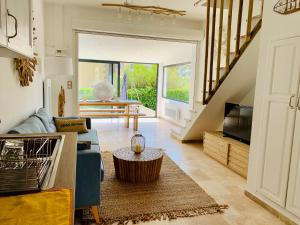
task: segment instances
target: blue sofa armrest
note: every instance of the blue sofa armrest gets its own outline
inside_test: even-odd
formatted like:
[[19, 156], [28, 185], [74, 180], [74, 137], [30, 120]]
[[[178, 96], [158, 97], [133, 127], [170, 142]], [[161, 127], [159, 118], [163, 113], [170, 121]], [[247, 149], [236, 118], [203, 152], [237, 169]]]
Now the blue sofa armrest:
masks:
[[100, 190], [101, 172], [100, 167], [101, 169], [101, 155], [99, 150], [83, 150], [77, 152], [77, 160], [76, 177], [77, 175], [76, 181], [75, 208], [81, 208], [100, 204]]

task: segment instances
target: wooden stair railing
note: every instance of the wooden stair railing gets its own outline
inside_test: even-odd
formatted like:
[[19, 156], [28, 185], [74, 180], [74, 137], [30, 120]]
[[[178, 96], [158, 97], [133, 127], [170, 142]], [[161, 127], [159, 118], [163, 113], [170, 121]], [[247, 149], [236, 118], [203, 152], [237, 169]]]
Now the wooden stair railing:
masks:
[[[207, 104], [219, 88], [241, 56], [247, 47], [254, 38], [261, 27], [262, 19], [261, 21], [262, 11], [258, 23], [252, 28], [253, 24], [252, 22], [253, 18], [257, 18], [257, 16], [253, 17], [254, 0], [248, 0], [248, 11], [246, 27], [246, 34], [241, 36], [244, 4], [244, 0], [238, 0], [238, 10], [235, 43], [235, 52], [231, 52], [232, 23], [233, 17], [233, 0], [208, 0], [206, 5], [207, 9], [206, 31], [204, 73], [203, 92], [203, 98], [202, 103]], [[225, 57], [225, 65], [221, 66], [222, 56], [222, 50], [223, 28], [225, 1], [227, 5], [228, 14], [227, 16], [226, 47], [226, 52], [224, 49]], [[218, 34], [216, 35], [217, 5], [219, 5], [219, 25]], [[217, 50], [216, 65], [214, 65], [214, 61], [215, 48]], [[215, 46], [215, 36], [218, 37], [217, 46]], [[212, 9], [212, 21], [210, 21], [211, 13]], [[244, 43], [240, 42], [245, 39]], [[234, 53], [234, 57], [230, 56]], [[215, 73], [215, 78], [214, 75], [214, 69]]]

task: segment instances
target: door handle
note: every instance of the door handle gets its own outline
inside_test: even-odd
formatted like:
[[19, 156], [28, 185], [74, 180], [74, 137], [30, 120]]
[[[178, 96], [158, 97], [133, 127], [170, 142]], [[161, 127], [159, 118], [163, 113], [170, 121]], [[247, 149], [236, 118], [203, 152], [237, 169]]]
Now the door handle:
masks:
[[15, 23], [15, 33], [13, 35], [9, 36], [8, 37], [8, 41], [9, 43], [10, 39], [15, 38], [17, 36], [18, 32], [18, 23], [17, 19], [14, 15], [10, 14], [9, 10], [7, 8], [7, 15], [13, 18]]
[[289, 105], [290, 109], [295, 109], [295, 106], [292, 105], [292, 100], [295, 96], [296, 95], [291, 95], [289, 101]]

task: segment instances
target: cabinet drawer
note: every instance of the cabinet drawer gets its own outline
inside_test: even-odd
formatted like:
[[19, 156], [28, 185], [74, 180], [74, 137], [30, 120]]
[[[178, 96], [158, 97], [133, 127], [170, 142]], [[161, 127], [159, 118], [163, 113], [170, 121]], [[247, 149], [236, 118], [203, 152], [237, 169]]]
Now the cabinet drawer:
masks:
[[218, 161], [225, 165], [227, 165], [228, 157], [228, 144], [218, 140], [211, 140], [210, 138], [206, 139], [205, 137], [204, 142], [204, 152], [214, 158]]
[[241, 164], [237, 164], [237, 163], [229, 159], [228, 166], [231, 169], [240, 175], [246, 178], [247, 178], [248, 169], [248, 165], [246, 168], [241, 166]]
[[247, 161], [249, 157], [249, 148], [248, 146], [244, 147], [241, 147], [237, 145], [231, 144], [230, 145], [230, 153], [232, 153], [232, 155], [239, 155], [241, 157], [246, 159]]

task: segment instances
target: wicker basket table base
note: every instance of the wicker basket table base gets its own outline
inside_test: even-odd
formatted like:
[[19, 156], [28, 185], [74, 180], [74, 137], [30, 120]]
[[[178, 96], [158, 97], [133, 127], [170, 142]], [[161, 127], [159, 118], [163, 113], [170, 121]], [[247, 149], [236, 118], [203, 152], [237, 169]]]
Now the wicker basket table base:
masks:
[[129, 147], [114, 151], [113, 155], [114, 165], [117, 179], [127, 182], [138, 183], [145, 183], [154, 181], [158, 179], [160, 172], [163, 158], [163, 154], [161, 149], [150, 148], [146, 148], [143, 152], [139, 154], [135, 154]]

